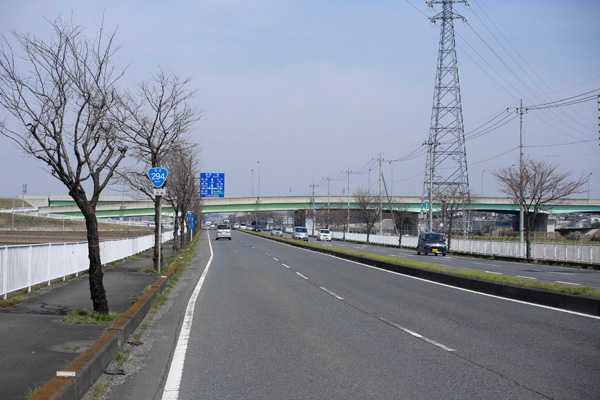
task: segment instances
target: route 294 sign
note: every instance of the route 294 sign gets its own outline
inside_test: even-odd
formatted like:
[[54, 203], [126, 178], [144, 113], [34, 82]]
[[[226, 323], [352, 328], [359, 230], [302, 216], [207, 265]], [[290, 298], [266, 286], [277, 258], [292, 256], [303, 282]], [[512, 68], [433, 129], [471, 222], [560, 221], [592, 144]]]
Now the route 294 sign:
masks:
[[160, 188], [165, 182], [167, 178], [168, 174], [168, 173], [167, 169], [163, 168], [152, 168], [148, 170], [148, 176], [155, 188]]

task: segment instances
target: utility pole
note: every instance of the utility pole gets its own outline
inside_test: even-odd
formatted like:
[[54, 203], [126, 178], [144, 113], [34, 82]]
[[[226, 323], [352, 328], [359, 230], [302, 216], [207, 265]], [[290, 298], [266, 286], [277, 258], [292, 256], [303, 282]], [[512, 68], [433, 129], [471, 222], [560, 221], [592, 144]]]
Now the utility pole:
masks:
[[379, 233], [381, 236], [383, 233], [383, 219], [382, 198], [382, 161], [381, 152], [378, 159], [379, 165], [379, 210], [380, 214]]
[[[519, 107], [515, 109], [517, 113], [518, 111], [520, 122], [520, 134], [519, 157], [519, 182], [520, 186], [524, 185], [522, 181], [523, 176], [524, 160], [524, 129], [523, 116], [527, 111], [527, 109], [523, 107], [523, 102], [521, 98]], [[519, 216], [519, 239], [520, 243], [524, 243], [524, 210], [523, 205], [520, 205]], [[521, 191], [525, 191], [523, 187], [519, 187]]]
[[315, 201], [315, 187], [314, 180], [311, 186], [312, 190], [311, 204], [312, 212], [312, 218], [313, 216], [312, 225], [312, 236], [314, 236], [315, 227], [316, 223]]
[[465, 20], [462, 16], [454, 12], [452, 8], [454, 3], [468, 3], [463, 0], [434, 0], [427, 3], [431, 8], [435, 5], [442, 5], [442, 12], [431, 18], [432, 23], [441, 20], [441, 28], [434, 94], [429, 139], [426, 143], [429, 147], [429, 153], [426, 160], [422, 198], [421, 211], [419, 217], [419, 229], [422, 231], [426, 229], [433, 230], [433, 208], [434, 192], [441, 197], [446, 194], [453, 193], [461, 193], [461, 206], [463, 210], [463, 228], [467, 233], [470, 216], [470, 202], [466, 152], [457, 59], [456, 55], [453, 20], [459, 18]]

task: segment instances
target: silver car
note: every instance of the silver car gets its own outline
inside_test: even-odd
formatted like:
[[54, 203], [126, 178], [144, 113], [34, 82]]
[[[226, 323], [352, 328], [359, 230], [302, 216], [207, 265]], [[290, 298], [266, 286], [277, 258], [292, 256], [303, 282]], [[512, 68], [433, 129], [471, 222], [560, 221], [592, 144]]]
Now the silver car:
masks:
[[308, 241], [308, 232], [306, 228], [307, 227], [303, 227], [297, 226], [298, 227], [294, 227], [294, 229], [293, 238], [296, 239], [307, 241]]
[[217, 227], [216, 235], [215, 240], [222, 239], [220, 238], [225, 238], [231, 240], [231, 229], [230, 225], [220, 224]]
[[271, 231], [271, 236], [282, 237], [283, 235], [282, 229], [280, 228], [273, 228]]

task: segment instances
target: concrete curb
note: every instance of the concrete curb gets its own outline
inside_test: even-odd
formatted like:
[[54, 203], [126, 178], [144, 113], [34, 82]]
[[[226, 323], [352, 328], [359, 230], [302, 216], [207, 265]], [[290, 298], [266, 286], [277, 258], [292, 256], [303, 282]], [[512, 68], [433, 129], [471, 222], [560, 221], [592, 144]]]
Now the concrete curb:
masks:
[[528, 288], [464, 277], [397, 264], [390, 263], [373, 259], [350, 255], [331, 249], [323, 249], [311, 247], [299, 242], [282, 241], [278, 238], [264, 235], [259, 236], [272, 240], [283, 242], [290, 245], [315, 251], [379, 268], [414, 277], [488, 294], [537, 304], [596, 316], [600, 316], [600, 299], [591, 297], [579, 296], [536, 289]]
[[29, 399], [34, 400], [80, 400], [103, 373], [120, 347], [126, 342], [129, 337], [137, 328], [152, 307], [152, 303], [156, 296], [166, 288], [167, 282], [177, 270], [182, 260], [201, 235], [197, 235], [195, 239], [179, 257], [171, 268], [162, 274], [153, 286], [131, 306], [119, 320], [110, 327], [109, 332], [98, 339], [92, 346], [76, 359], [63, 371], [58, 371], [57, 376], [40, 389]]

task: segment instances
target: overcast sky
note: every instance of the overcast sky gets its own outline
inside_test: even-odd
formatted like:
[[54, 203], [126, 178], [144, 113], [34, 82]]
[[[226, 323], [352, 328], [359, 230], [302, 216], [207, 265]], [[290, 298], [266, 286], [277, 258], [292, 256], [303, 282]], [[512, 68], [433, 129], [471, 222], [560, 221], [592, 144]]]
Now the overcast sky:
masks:
[[[351, 193], [359, 186], [377, 191], [377, 159], [381, 154], [387, 187], [394, 195], [422, 196], [426, 152], [421, 143], [428, 141], [440, 30], [427, 19], [441, 11], [440, 5], [430, 9], [422, 0], [257, 0], [116, 1], [0, 0], [0, 26], [5, 37], [13, 30], [48, 37], [51, 29], [47, 21], [60, 17], [85, 27], [91, 39], [103, 17], [107, 28], [118, 29], [118, 63], [129, 66], [124, 86], [147, 78], [160, 67], [190, 79], [197, 92], [194, 102], [203, 114], [193, 133], [202, 149], [202, 171], [226, 173], [225, 196], [276, 195], [308, 195], [314, 182], [316, 195], [327, 195], [327, 177], [332, 195], [341, 195], [347, 186], [346, 170], [350, 170]], [[519, 119], [514, 109], [522, 98], [525, 107], [561, 100], [588, 93], [588, 97], [600, 93], [600, 2], [596, 0], [471, 0], [471, 7], [456, 3], [454, 9], [468, 21], [455, 20], [455, 27], [470, 186], [475, 195], [499, 196], [491, 171], [516, 163], [519, 153]], [[589, 187], [591, 198], [600, 198], [600, 148], [598, 138], [598, 103], [594, 98], [574, 106], [530, 110], [524, 116], [526, 156], [559, 164], [561, 168], [578, 176], [592, 174]], [[0, 165], [5, 172], [1, 195], [21, 195], [21, 184], [28, 183], [28, 194], [67, 194], [63, 185], [44, 170], [43, 164], [20, 153], [8, 139], [0, 136]], [[117, 194], [118, 187], [104, 193]]]

